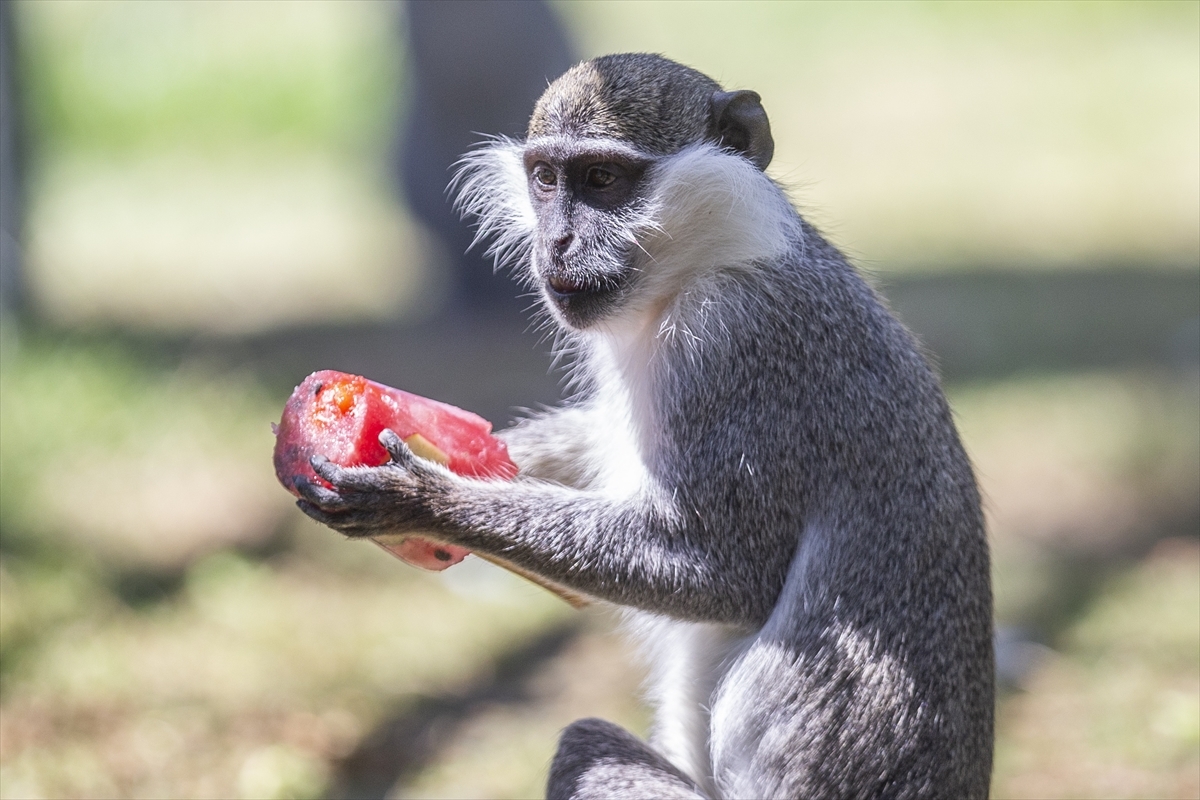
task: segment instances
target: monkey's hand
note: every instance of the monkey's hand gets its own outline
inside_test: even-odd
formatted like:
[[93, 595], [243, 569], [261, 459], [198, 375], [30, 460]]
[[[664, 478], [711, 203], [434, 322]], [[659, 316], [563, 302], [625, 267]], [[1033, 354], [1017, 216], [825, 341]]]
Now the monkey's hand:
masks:
[[312, 457], [311, 464], [316, 474], [329, 483], [332, 489], [304, 478], [297, 478], [295, 486], [302, 498], [296, 504], [308, 516], [348, 536], [363, 537], [412, 532], [428, 532], [435, 527], [435, 507], [437, 499], [443, 497], [450, 491], [454, 477], [445, 467], [417, 456], [394, 431], [385, 428], [378, 439], [390, 455], [389, 463], [375, 467], [340, 467], [319, 454]]

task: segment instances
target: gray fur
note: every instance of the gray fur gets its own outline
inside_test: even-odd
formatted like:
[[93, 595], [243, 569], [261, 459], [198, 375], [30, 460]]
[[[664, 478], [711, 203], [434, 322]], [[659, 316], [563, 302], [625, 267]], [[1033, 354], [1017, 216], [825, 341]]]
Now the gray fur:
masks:
[[638, 739], [619, 727], [599, 719], [583, 719], [572, 724], [562, 734], [559, 754], [551, 768], [546, 792], [547, 800], [610, 800], [615, 797], [650, 798], [665, 800], [696, 800], [701, 797], [692, 781], [685, 775]]
[[[989, 560], [977, 486], [937, 380], [911, 337], [840, 253], [803, 221], [760, 168], [763, 146], [753, 107], [738, 132], [751, 146], [713, 149], [718, 85], [656, 56], [618, 56], [582, 64], [551, 86], [535, 112], [527, 144], [500, 143], [548, 161], [560, 175], [553, 204], [514, 212], [513, 187], [501, 201], [499, 161], [473, 161], [468, 186], [492, 186], [493, 195], [474, 194], [466, 203], [507, 238], [503, 246], [537, 284], [566, 270], [589, 292], [587, 254], [563, 253], [561, 236], [542, 231], [573, 218], [571, 166], [592, 157], [591, 138], [620, 139], [643, 153], [650, 166], [632, 177], [636, 190], [610, 223], [638, 245], [618, 255], [628, 267], [621, 291], [576, 317], [542, 287], [565, 342], [579, 353], [579, 395], [573, 403], [503, 432], [523, 475], [514, 483], [467, 480], [414, 457], [396, 437], [384, 437], [395, 462], [385, 467], [342, 469], [318, 460], [317, 470], [335, 489], [303, 486], [302, 509], [351, 536], [418, 530], [502, 560], [593, 598], [626, 607], [658, 656], [660, 709], [654, 753], [632, 738], [591, 722], [567, 730], [552, 770], [551, 796], [647, 796], [976, 798], [988, 795], [992, 754], [993, 668]], [[672, 169], [695, 179], [736, 181], [726, 213], [670, 223]], [[686, 658], [704, 674], [699, 700], [672, 678], [673, 659]], [[538, 142], [570, 133], [580, 144], [561, 156]], [[690, 252], [683, 230], [714, 244]], [[724, 256], [731, 240], [746, 252], [742, 258]], [[757, 204], [739, 218], [736, 202]]]
[[529, 139], [559, 133], [582, 139], [613, 139], [627, 142], [644, 151], [656, 155], [668, 155], [702, 138], [707, 132], [709, 120], [707, 102], [712, 93], [720, 88], [717, 83], [697, 71], [659, 56], [647, 54], [620, 54], [600, 57], [578, 64], [554, 82], [537, 102], [528, 127]]

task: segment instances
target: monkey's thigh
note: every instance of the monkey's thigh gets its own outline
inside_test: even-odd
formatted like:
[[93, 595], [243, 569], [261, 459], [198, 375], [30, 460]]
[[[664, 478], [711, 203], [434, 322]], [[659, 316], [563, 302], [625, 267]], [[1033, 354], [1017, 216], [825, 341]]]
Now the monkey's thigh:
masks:
[[844, 627], [822, 635], [784, 640], [764, 635], [741, 655], [726, 674], [712, 705], [712, 745], [714, 772], [719, 794], [726, 797], [851, 799], [966, 796], [950, 791], [929, 790], [930, 781], [918, 752], [922, 739], [917, 714], [911, 711], [914, 686], [900, 666], [874, 650], [867, 636]]
[[643, 800], [653, 798], [695, 800], [702, 797], [695, 789], [690, 779], [642, 741], [618, 726], [599, 719], [589, 718], [574, 722], [563, 731], [551, 768], [547, 789], [547, 800]]

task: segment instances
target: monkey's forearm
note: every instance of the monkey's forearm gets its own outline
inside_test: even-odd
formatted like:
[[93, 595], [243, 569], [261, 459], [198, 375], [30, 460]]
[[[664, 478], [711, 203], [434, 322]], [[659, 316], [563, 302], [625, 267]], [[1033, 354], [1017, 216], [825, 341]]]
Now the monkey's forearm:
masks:
[[689, 538], [669, 505], [644, 494], [617, 502], [598, 493], [532, 482], [524, 484], [478, 483], [433, 500], [434, 533], [455, 544], [495, 556], [568, 587], [607, 601], [689, 619], [737, 624], [761, 622], [773, 597], [751, 598], [745, 593], [746, 576], [724, 575], [717, 565], [721, 560], [688, 544]]
[[733, 574], [721, 566], [741, 564], [745, 559], [717, 556], [692, 544], [705, 538], [685, 530], [669, 501], [650, 489], [618, 501], [601, 494], [538, 481], [483, 481], [457, 477], [439, 466], [416, 458], [399, 439], [387, 442], [395, 463], [375, 468], [340, 468], [320, 458], [313, 463], [319, 475], [334, 487], [330, 490], [310, 483], [301, 488], [305, 513], [349, 535], [369, 537], [389, 533], [417, 532], [497, 558], [569, 588], [600, 599], [688, 619], [739, 624], [763, 622], [774, 597], [762, 575]]

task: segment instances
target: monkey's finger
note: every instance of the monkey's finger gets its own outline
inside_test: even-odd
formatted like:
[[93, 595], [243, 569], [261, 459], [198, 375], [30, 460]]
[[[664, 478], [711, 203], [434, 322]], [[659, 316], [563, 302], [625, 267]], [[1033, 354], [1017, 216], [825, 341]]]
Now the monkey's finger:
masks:
[[345, 468], [332, 463], [325, 456], [315, 455], [309, 461], [317, 474], [331, 484], [338, 493], [370, 492], [380, 490], [378, 479], [374, 477], [375, 469], [361, 467]]
[[324, 509], [333, 510], [343, 509], [347, 506], [346, 502], [338, 493], [305, 478], [299, 478], [294, 482], [294, 486], [303, 499], [316, 506]]
[[410, 447], [393, 430], [386, 428], [379, 435], [379, 442], [388, 452], [393, 462], [403, 465], [410, 465], [415, 457]]
[[317, 475], [336, 486], [341, 483], [345, 474], [346, 470], [330, 461], [326, 456], [319, 455], [313, 455], [310, 459], [310, 464]]
[[296, 506], [305, 514], [316, 521], [334, 528], [339, 528], [339, 514], [328, 512], [308, 501], [304, 499], [296, 500]]
[[359, 537], [375, 535], [379, 533], [381, 529], [378, 521], [369, 514], [365, 515], [350, 510], [342, 511], [335, 511], [323, 509], [303, 499], [296, 500], [296, 505], [301, 511], [314, 520], [330, 527], [345, 535], [353, 537]]

